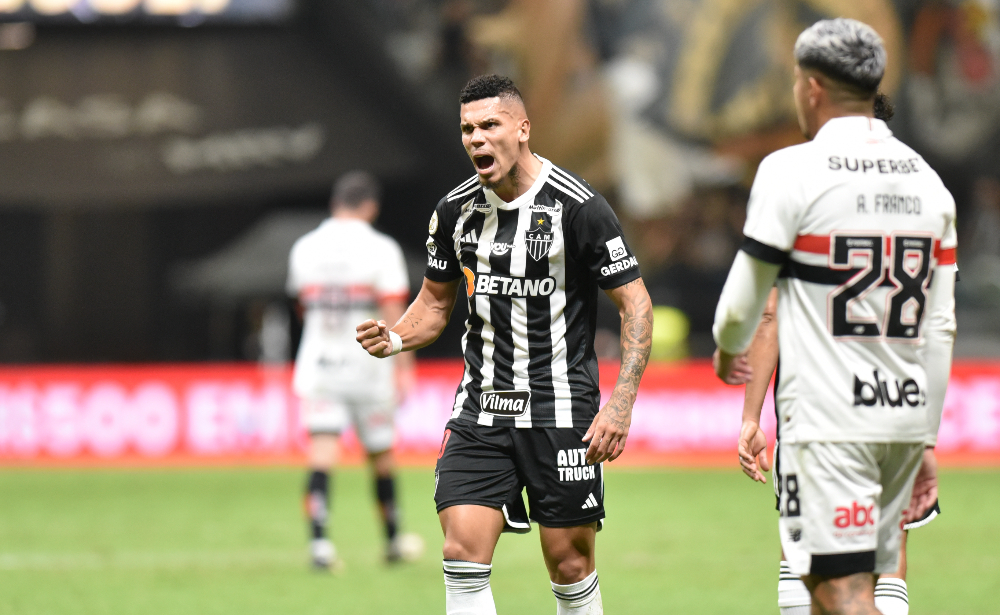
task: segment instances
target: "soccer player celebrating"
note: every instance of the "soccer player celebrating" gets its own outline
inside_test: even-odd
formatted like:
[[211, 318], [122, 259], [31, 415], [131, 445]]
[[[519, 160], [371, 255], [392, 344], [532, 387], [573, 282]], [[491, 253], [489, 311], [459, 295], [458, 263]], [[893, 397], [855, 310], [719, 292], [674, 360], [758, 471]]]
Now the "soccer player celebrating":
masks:
[[413, 378], [412, 354], [389, 361], [376, 361], [356, 345], [354, 325], [358, 320], [375, 316], [388, 319], [399, 318], [409, 297], [408, 277], [402, 253], [396, 241], [370, 227], [379, 214], [379, 186], [371, 175], [356, 170], [339, 178], [331, 198], [331, 217], [294, 243], [289, 260], [288, 292], [297, 298], [304, 311], [304, 330], [296, 361], [292, 388], [300, 398], [303, 419], [310, 436], [308, 453], [309, 471], [305, 502], [311, 530], [311, 554], [314, 567], [325, 569], [341, 564], [327, 533], [330, 471], [339, 457], [339, 434], [353, 422], [360, 442], [367, 452], [375, 474], [375, 490], [387, 539], [386, 558], [390, 563], [415, 554], [422, 544], [418, 536], [398, 534], [392, 447], [394, 436], [394, 408]]
[[[509, 79], [492, 74], [472, 79], [461, 92], [460, 125], [463, 143], [478, 173], [441, 199], [431, 217], [427, 242], [428, 265], [420, 294], [394, 327], [370, 319], [357, 327], [357, 339], [373, 356], [386, 357], [432, 343], [446, 326], [463, 279], [470, 312], [463, 341], [465, 372], [457, 391], [452, 417], [446, 426], [437, 465], [435, 499], [445, 539], [443, 548], [447, 614], [496, 614], [490, 586], [491, 560], [502, 530], [528, 530], [521, 492], [527, 490], [531, 519], [539, 525], [542, 549], [560, 614], [603, 614], [595, 560], [595, 536], [604, 518], [603, 461], [617, 459], [624, 450], [639, 382], [649, 355], [652, 324], [651, 303], [619, 223], [607, 202], [580, 178], [529, 151], [530, 123], [519, 91]], [[603, 289], [620, 310], [622, 360], [618, 380], [608, 402], [599, 409], [598, 368], [593, 345], [598, 288]]]
[[[955, 203], [935, 173], [918, 154], [892, 137], [884, 122], [873, 118], [873, 101], [887, 61], [882, 42], [870, 27], [850, 19], [820, 21], [802, 33], [795, 45], [795, 100], [800, 126], [810, 142], [777, 151], [762, 161], [751, 193], [743, 247], [733, 265], [716, 312], [717, 373], [731, 384], [753, 377], [745, 355], [776, 278], [780, 359], [776, 402], [779, 416], [780, 511], [779, 532], [790, 575], [801, 576], [811, 595], [813, 612], [875, 615], [874, 576], [897, 571], [904, 508], [908, 518], [920, 518], [937, 498], [937, 481], [934, 451], [954, 340]], [[741, 436], [753, 445], [739, 454], [745, 466], [762, 451], [762, 433]]]

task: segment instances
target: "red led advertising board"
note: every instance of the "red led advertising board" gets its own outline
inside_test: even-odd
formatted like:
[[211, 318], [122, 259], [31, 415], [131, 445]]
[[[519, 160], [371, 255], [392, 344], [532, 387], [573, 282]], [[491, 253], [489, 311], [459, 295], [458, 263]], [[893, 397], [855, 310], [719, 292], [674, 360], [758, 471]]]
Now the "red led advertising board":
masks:
[[[253, 364], [189, 364], [185, 365], [7, 367], [0, 369], [0, 464], [11, 466], [52, 465], [150, 465], [232, 463], [293, 463], [301, 459], [306, 438], [299, 419], [298, 401], [290, 390], [290, 368], [266, 368]], [[706, 362], [653, 365], [646, 371], [635, 407], [624, 463], [735, 463], [735, 444], [740, 427], [743, 387], [727, 387], [717, 380]], [[959, 362], [954, 366], [939, 437], [938, 453], [956, 463], [1000, 463], [1000, 362]], [[461, 361], [421, 361], [417, 386], [397, 412], [397, 449], [404, 458], [432, 462], [445, 424], [451, 415], [454, 393], [462, 373]], [[601, 364], [601, 395], [606, 399], [618, 373], [616, 364]], [[763, 413], [763, 426], [773, 438], [775, 422], [770, 394]], [[359, 449], [352, 433], [343, 437], [347, 451], [356, 457]]]

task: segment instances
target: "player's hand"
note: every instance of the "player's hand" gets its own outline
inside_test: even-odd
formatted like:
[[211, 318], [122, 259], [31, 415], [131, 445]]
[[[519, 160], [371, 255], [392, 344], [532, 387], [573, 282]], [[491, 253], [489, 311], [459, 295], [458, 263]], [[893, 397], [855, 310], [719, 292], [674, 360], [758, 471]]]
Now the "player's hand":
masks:
[[767, 458], [767, 438], [757, 422], [747, 420], [743, 422], [739, 438], [738, 449], [740, 462], [743, 472], [751, 479], [766, 484], [767, 480], [763, 472], [770, 471], [771, 465]]
[[938, 498], [938, 488], [937, 463], [934, 448], [924, 448], [922, 463], [916, 477], [909, 507], [904, 513], [904, 523], [909, 523], [921, 519]]
[[391, 341], [388, 333], [389, 329], [385, 321], [377, 321], [370, 319], [365, 321], [356, 327], [357, 334], [356, 339], [370, 355], [379, 358], [385, 358], [389, 356], [391, 351]]
[[586, 455], [587, 463], [593, 465], [607, 460], [612, 462], [619, 457], [624, 450], [631, 421], [631, 404], [626, 404], [613, 393], [611, 399], [597, 414], [582, 441], [590, 443]]
[[730, 385], [740, 385], [748, 383], [752, 376], [752, 369], [747, 360], [746, 354], [736, 355], [732, 355], [717, 348], [713, 355], [713, 366], [718, 377], [724, 382]]

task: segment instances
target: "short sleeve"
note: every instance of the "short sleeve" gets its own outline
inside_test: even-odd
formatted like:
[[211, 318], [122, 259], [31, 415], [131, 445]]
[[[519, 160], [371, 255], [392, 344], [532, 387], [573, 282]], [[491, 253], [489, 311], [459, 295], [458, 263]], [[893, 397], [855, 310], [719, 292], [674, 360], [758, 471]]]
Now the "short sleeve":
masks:
[[425, 272], [425, 277], [436, 282], [451, 282], [462, 275], [460, 262], [455, 253], [453, 236], [456, 220], [455, 212], [446, 199], [441, 199], [430, 219], [428, 226], [428, 236], [425, 244], [427, 252], [427, 266]]
[[409, 283], [405, 260], [401, 250], [396, 242], [387, 238], [384, 253], [384, 258], [375, 283], [375, 288], [379, 301], [399, 300], [406, 301], [409, 297]]
[[597, 195], [574, 209], [566, 222], [567, 245], [571, 250], [570, 256], [583, 265], [600, 287], [605, 290], [619, 287], [640, 277], [639, 265], [635, 256], [626, 241], [620, 223], [607, 201], [601, 195]]
[[935, 250], [935, 257], [938, 266], [957, 266], [957, 237], [956, 218], [954, 201], [952, 197], [945, 219], [945, 227], [940, 241]]
[[794, 245], [798, 232], [802, 204], [794, 196], [794, 170], [785, 165], [780, 157], [773, 154], [764, 159], [759, 166], [751, 191], [744, 230], [745, 239], [742, 249], [751, 256], [768, 263], [783, 264]]

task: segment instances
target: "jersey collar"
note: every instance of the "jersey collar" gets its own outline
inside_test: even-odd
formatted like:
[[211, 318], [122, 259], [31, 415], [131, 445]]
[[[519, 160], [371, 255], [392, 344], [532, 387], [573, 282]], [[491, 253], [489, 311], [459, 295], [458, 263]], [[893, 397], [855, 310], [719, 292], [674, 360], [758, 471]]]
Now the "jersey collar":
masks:
[[883, 120], [859, 116], [847, 116], [830, 119], [823, 125], [814, 137], [813, 141], [839, 140], [859, 138], [884, 139], [892, 136], [892, 132]]
[[533, 203], [536, 195], [546, 183], [549, 174], [552, 167], [552, 163], [543, 157], [534, 154], [536, 158], [542, 162], [542, 167], [537, 178], [530, 188], [524, 193], [509, 203], [500, 198], [490, 188], [484, 188], [484, 194], [487, 202], [497, 208], [505, 210], [512, 210], [520, 208], [522, 205]]

